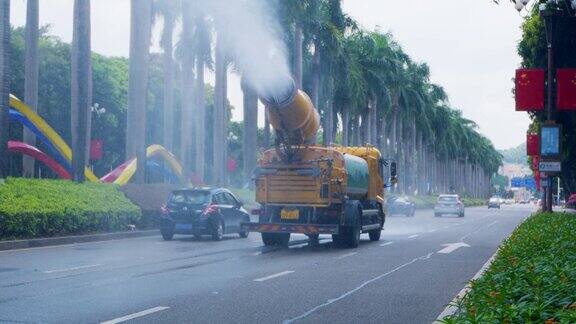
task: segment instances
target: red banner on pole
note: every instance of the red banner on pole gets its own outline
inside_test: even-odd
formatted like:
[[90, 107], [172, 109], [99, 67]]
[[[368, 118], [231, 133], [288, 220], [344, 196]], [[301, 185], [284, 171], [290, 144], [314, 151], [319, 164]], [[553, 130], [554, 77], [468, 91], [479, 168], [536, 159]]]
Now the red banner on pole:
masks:
[[541, 189], [541, 175], [539, 171], [534, 171], [534, 176], [536, 184], [536, 187], [539, 192]]
[[538, 172], [539, 170], [539, 166], [540, 156], [538, 155], [534, 155], [536, 156], [532, 156], [532, 169], [534, 172]]
[[103, 154], [103, 141], [101, 140], [91, 140], [90, 151], [90, 159], [93, 160], [99, 160], [102, 158]]
[[539, 111], [544, 109], [545, 83], [545, 71], [542, 69], [516, 69], [515, 88], [516, 111]]
[[527, 134], [527, 155], [530, 156], [534, 156], [539, 155], [540, 150], [540, 146], [539, 144], [540, 138], [538, 134]]
[[561, 111], [565, 111], [576, 110], [576, 68], [567, 68], [565, 69], [557, 69], [556, 73], [557, 83], [557, 110]]

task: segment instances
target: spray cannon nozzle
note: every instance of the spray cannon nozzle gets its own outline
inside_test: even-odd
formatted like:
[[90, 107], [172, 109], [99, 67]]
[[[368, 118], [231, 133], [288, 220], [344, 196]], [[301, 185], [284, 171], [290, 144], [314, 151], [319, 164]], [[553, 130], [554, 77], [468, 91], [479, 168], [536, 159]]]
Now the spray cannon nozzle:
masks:
[[298, 90], [292, 78], [285, 78], [282, 82], [278, 82], [278, 85], [272, 87], [267, 91], [262, 91], [260, 94], [260, 99], [265, 106], [269, 107], [280, 108], [285, 107], [292, 103], [298, 92]]

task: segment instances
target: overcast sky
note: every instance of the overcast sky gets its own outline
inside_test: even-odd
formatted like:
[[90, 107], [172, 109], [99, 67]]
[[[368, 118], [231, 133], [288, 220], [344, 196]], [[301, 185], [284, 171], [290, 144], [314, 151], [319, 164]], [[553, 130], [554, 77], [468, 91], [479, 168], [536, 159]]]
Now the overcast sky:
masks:
[[[370, 30], [377, 28], [383, 31], [391, 31], [407, 53], [415, 60], [428, 63], [431, 69], [432, 80], [445, 88], [453, 106], [461, 109], [466, 117], [475, 121], [480, 127], [480, 131], [491, 139], [498, 148], [508, 148], [524, 142], [529, 120], [526, 113], [515, 113], [511, 89], [513, 85], [511, 79], [520, 61], [515, 49], [521, 36], [520, 30], [521, 18], [511, 5], [506, 2], [498, 6], [487, 0], [343, 0], [344, 11]], [[130, 0], [92, 0], [92, 46], [94, 51], [107, 55], [128, 56], [130, 8]], [[52, 33], [69, 43], [72, 36], [72, 0], [40, 0], [40, 25], [52, 24]], [[238, 78], [231, 75], [228, 95], [236, 110], [232, 119], [242, 120], [242, 96]], [[11, 19], [14, 25], [20, 26], [25, 24], [25, 0], [12, 0]]]

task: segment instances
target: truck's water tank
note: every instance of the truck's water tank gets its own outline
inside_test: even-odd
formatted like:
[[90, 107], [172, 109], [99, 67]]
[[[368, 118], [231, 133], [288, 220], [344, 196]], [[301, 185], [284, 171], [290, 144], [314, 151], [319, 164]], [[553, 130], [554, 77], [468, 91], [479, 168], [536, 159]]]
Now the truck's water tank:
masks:
[[347, 186], [346, 193], [350, 199], [359, 199], [367, 195], [369, 187], [369, 170], [367, 162], [363, 159], [359, 157], [352, 155], [348, 154], [344, 154], [344, 159], [345, 167], [347, 174]]

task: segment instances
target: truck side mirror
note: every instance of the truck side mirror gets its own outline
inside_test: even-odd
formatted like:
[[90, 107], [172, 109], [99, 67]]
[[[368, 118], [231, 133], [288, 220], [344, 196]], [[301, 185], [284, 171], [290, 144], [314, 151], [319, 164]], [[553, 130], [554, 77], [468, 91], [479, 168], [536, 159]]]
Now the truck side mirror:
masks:
[[390, 164], [390, 174], [391, 178], [396, 178], [397, 176], [397, 165], [395, 161], [392, 161]]

